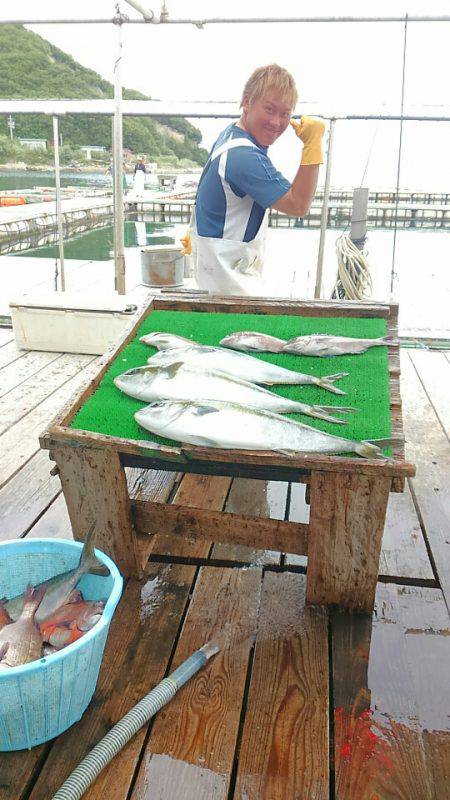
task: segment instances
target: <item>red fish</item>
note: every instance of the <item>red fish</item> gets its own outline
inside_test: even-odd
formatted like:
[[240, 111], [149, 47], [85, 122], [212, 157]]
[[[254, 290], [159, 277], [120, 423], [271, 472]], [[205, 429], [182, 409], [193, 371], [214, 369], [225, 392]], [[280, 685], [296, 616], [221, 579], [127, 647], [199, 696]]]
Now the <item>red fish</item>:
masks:
[[6, 625], [12, 623], [13, 621], [6, 610], [5, 606], [4, 605], [5, 601], [1, 599], [0, 604], [0, 630]]

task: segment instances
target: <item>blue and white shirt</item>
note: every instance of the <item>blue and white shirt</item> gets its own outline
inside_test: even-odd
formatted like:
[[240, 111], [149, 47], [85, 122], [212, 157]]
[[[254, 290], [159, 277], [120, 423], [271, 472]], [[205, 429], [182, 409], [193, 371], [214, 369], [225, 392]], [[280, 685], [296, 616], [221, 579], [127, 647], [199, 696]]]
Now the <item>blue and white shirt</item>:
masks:
[[[224, 130], [215, 143], [201, 177], [197, 192], [195, 214], [197, 232], [198, 236], [249, 242], [255, 238], [260, 228], [266, 209], [270, 207], [290, 189], [291, 183], [275, 168], [267, 155], [268, 148], [259, 145], [249, 133], [232, 123]], [[233, 139], [248, 139], [251, 146], [237, 146], [211, 160], [211, 156], [222, 144]]]

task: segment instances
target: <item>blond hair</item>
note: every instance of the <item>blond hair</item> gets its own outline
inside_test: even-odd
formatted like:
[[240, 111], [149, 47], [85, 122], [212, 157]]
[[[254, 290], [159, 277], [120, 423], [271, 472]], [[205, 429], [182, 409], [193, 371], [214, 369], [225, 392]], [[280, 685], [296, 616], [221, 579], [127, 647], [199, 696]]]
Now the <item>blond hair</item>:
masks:
[[284, 100], [290, 103], [292, 110], [297, 103], [298, 95], [294, 79], [288, 71], [276, 64], [272, 64], [266, 66], [257, 68], [246, 82], [243, 92], [241, 102], [241, 108], [245, 102], [252, 102], [261, 97], [271, 90], [275, 92]]

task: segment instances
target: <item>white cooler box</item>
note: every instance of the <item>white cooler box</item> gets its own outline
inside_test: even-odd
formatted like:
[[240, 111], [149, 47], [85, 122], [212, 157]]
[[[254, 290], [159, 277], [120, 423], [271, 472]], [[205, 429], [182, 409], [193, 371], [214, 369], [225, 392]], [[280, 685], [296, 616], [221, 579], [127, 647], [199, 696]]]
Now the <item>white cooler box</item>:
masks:
[[100, 299], [63, 292], [36, 296], [26, 294], [16, 301], [10, 302], [11, 315], [16, 344], [20, 349], [89, 354], [103, 354], [118, 338], [137, 310], [137, 306], [128, 302], [124, 297], [117, 295], [104, 296]]

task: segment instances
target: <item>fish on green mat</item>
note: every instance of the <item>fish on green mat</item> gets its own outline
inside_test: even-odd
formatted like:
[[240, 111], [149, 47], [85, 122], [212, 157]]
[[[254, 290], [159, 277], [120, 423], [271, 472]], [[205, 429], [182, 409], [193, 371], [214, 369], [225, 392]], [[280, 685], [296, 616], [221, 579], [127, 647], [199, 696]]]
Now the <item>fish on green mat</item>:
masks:
[[179, 347], [188, 346], [193, 344], [197, 344], [197, 342], [182, 336], [168, 333], [158, 332], [154, 332], [140, 337], [140, 342], [147, 345], [155, 347], [159, 350], [164, 350]]
[[129, 370], [114, 379], [114, 385], [126, 394], [139, 400], [152, 401], [159, 399], [192, 401], [213, 400], [232, 402], [282, 413], [297, 413], [339, 424], [345, 424], [346, 420], [331, 415], [330, 411], [343, 414], [358, 410], [354, 408], [312, 405], [285, 398], [248, 381], [218, 370], [178, 362], [165, 367], [146, 366]]
[[160, 351], [149, 358], [147, 363], [153, 366], [168, 366], [181, 362], [197, 367], [215, 369], [253, 383], [270, 385], [279, 384], [300, 384], [304, 385], [313, 384], [339, 395], [346, 395], [344, 391], [333, 385], [335, 381], [348, 375], [347, 371], [320, 377], [286, 369], [260, 360], [246, 354], [211, 346], [194, 344], [184, 347], [178, 347]]
[[[157, 401], [135, 413], [136, 422], [150, 432], [168, 437], [175, 440], [194, 445], [226, 449], [237, 449], [271, 451], [292, 455], [308, 453], [335, 454], [353, 452], [365, 458], [384, 458], [381, 448], [375, 442], [350, 440], [328, 434], [304, 424], [266, 410], [252, 408], [237, 404], [212, 401], [194, 402], [172, 401]], [[387, 439], [379, 443], [384, 447], [390, 445]]]
[[[74, 569], [55, 576], [39, 584], [37, 588], [45, 588], [45, 593], [36, 614], [36, 621], [40, 623], [63, 605], [71, 600], [79, 599], [79, 594], [76, 587], [83, 575], [90, 572], [101, 575], [108, 575], [109, 571], [97, 558], [94, 551], [94, 544], [96, 533], [93, 525], [86, 537], [78, 566]], [[7, 601], [4, 606], [8, 614], [13, 620], [17, 620], [21, 613], [24, 601], [24, 593]]]
[[278, 353], [288, 353], [300, 355], [326, 357], [341, 355], [360, 354], [366, 352], [370, 347], [396, 345], [399, 341], [388, 337], [382, 337], [374, 339], [366, 339], [320, 334], [299, 336], [286, 340], [256, 332], [237, 332], [225, 337], [220, 341], [220, 345], [239, 351], [248, 351]]

